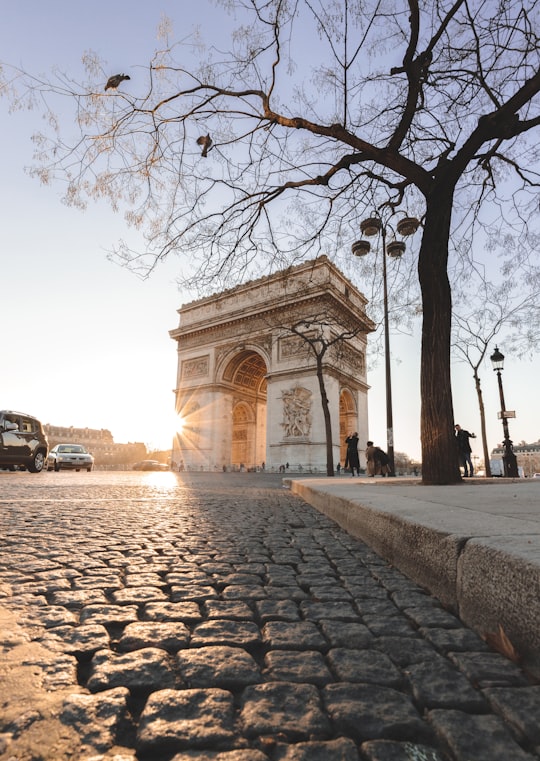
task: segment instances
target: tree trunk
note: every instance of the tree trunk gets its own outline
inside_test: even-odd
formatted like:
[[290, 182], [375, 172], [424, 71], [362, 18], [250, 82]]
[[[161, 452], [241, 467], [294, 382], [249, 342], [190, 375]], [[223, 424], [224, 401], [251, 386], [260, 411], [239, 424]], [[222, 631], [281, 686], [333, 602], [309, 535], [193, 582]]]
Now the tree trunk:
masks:
[[326, 444], [326, 474], [330, 477], [334, 477], [333, 450], [331, 416], [324, 380], [323, 373], [322, 357], [317, 355], [317, 376], [319, 384], [325, 426]]
[[485, 468], [485, 477], [491, 477], [490, 462], [487, 441], [487, 437], [485, 417], [485, 411], [480, 380], [476, 367], [474, 373], [474, 377], [480, 413], [481, 431]]
[[449, 183], [439, 182], [427, 200], [426, 214], [423, 237], [419, 255], [418, 272], [422, 295], [423, 313], [420, 385], [421, 391], [421, 431], [423, 483], [441, 485], [459, 483], [461, 478], [455, 441], [450, 365], [451, 303], [451, 291], [447, 273], [448, 245], [453, 196], [453, 187], [448, 187]]

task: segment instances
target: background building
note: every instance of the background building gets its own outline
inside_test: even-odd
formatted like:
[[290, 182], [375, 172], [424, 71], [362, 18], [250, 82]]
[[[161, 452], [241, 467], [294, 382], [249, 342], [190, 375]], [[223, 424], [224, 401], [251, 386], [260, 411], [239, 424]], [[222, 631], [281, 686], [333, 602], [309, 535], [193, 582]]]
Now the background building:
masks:
[[[513, 446], [513, 450], [516, 456], [518, 468], [522, 468], [524, 477], [531, 477], [535, 473], [540, 473], [540, 440], [535, 443], [529, 444], [522, 442]], [[505, 451], [504, 447], [500, 446], [492, 449], [492, 458], [501, 460]]]
[[141, 442], [123, 444], [115, 443], [111, 432], [106, 429], [79, 428], [71, 426], [67, 427], [45, 424], [43, 427], [48, 439], [50, 449], [59, 443], [78, 443], [84, 445], [95, 458], [95, 467], [108, 467], [129, 466], [135, 462], [146, 458], [147, 454], [146, 446]]

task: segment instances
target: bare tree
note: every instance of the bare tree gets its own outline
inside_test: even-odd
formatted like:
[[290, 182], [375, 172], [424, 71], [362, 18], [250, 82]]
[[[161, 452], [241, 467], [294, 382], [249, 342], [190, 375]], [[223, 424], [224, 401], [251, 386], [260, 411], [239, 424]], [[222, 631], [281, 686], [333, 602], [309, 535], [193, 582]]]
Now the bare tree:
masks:
[[284, 335], [290, 334], [299, 337], [306, 347], [308, 354], [316, 361], [316, 372], [319, 388], [325, 429], [326, 451], [326, 474], [332, 478], [335, 474], [334, 469], [332, 423], [332, 418], [325, 383], [325, 373], [329, 367], [338, 368], [346, 362], [347, 345], [357, 336], [365, 333], [365, 324], [343, 327], [343, 320], [334, 319], [325, 312], [304, 318], [282, 328]]
[[408, 454], [401, 452], [395, 452], [395, 461], [396, 471], [400, 471], [406, 474], [413, 475], [418, 473], [420, 469], [420, 463], [411, 458]]
[[87, 82], [77, 84], [65, 76], [49, 82], [21, 75], [20, 84], [37, 104], [50, 103], [49, 123], [55, 127], [59, 98], [74, 105], [73, 121], [80, 133], [65, 140], [59, 135], [37, 138], [39, 175], [45, 182], [61, 175], [67, 182], [66, 200], [83, 205], [88, 197], [107, 198], [115, 206], [128, 203], [128, 221], [146, 230], [149, 248], [143, 253], [120, 247], [117, 253], [129, 266], [147, 271], [171, 251], [182, 254], [183, 281], [217, 282], [243, 276], [250, 267], [278, 266], [318, 252], [336, 251], [336, 260], [355, 238], [359, 214], [372, 208], [407, 208], [422, 216], [423, 236], [417, 262], [423, 309], [421, 377], [421, 434], [424, 483], [447, 484], [461, 480], [454, 452], [450, 357], [452, 299], [448, 271], [449, 255], [469, 253], [449, 250], [450, 231], [471, 237], [487, 202], [490, 226], [507, 226], [529, 244], [523, 223], [537, 212], [539, 55], [540, 5], [533, 0], [449, 0], [408, 1], [407, 8], [393, 2], [340, 0], [235, 0], [225, 3], [243, 15], [229, 54], [211, 48], [198, 65], [189, 66], [191, 48], [165, 44], [150, 63], [145, 82], [140, 76], [104, 92], [108, 74], [94, 56], [86, 54]]
[[497, 336], [505, 336], [505, 345], [511, 353], [522, 355], [540, 343], [540, 290], [538, 278], [531, 277], [526, 283], [505, 282], [498, 286], [486, 281], [482, 271], [478, 277], [469, 280], [466, 289], [461, 291], [455, 301], [452, 344], [454, 355], [471, 366], [479, 408], [482, 442], [486, 478], [491, 476], [489, 449], [487, 438], [485, 412], [480, 375], [480, 369], [484, 363], [489, 350]]

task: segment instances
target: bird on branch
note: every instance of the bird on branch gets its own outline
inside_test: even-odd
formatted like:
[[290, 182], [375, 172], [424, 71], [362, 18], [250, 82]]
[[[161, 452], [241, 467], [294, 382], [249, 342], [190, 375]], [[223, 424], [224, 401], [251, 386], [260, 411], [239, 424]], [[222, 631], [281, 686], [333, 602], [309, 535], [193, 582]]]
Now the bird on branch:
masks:
[[107, 82], [104, 89], [107, 91], [107, 89], [117, 89], [121, 82], [125, 80], [130, 80], [130, 76], [123, 74], [118, 74], [110, 77]]
[[212, 144], [212, 140], [209, 134], [204, 136], [200, 136], [197, 140], [197, 144], [202, 147], [201, 157], [207, 157], [208, 151]]

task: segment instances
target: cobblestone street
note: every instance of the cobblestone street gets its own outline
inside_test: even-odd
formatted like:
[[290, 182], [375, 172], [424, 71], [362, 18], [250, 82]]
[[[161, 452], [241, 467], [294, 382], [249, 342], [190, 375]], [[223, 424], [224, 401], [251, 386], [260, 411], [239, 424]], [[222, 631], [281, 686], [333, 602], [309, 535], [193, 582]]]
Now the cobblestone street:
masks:
[[281, 476], [269, 474], [77, 473], [0, 473], [0, 624], [2, 628], [0, 719], [0, 761], [129, 761], [133, 759], [160, 761], [520, 761], [540, 759], [540, 688], [518, 666], [494, 651], [431, 596], [325, 517], [283, 488]]

